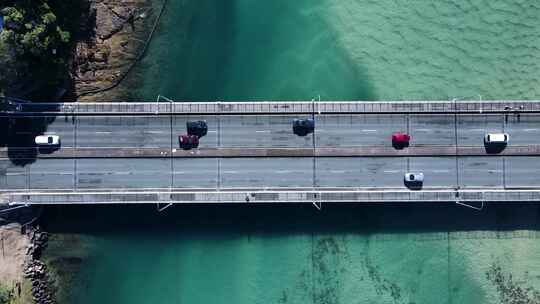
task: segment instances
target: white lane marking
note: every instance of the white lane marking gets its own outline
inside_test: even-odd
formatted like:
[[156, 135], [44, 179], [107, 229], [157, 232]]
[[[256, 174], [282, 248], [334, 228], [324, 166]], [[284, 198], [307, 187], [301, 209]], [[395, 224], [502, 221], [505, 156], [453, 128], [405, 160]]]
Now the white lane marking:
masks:
[[208, 130], [210, 131], [206, 131], [209, 133], [217, 133], [217, 130]]
[[332, 170], [329, 172], [336, 174], [342, 174], [346, 172], [343, 170]]
[[281, 174], [291, 173], [293, 171], [287, 170], [277, 170], [276, 173]]
[[113, 172], [113, 174], [118, 175], [128, 175], [132, 173], [128, 171], [119, 171], [117, 172]]
[[535, 128], [530, 128], [532, 129], [523, 129], [524, 132], [533, 132], [539, 130]]
[[69, 172], [45, 172], [32, 172], [31, 170], [31, 175], [63, 175], [73, 175], [73, 173]]
[[478, 132], [483, 132], [486, 130], [484, 129], [469, 129], [469, 131]]
[[377, 132], [377, 130], [371, 129], [363, 129], [360, 131], [365, 132]]
[[10, 176], [23, 175], [26, 173], [24, 172], [6, 172], [6, 176]]
[[439, 169], [436, 169], [432, 171], [435, 173], [445, 173], [449, 172], [449, 170], [443, 169], [437, 170]]
[[256, 130], [256, 133], [268, 133], [272, 131], [269, 130]]
[[95, 134], [110, 134], [113, 132], [107, 131], [96, 131]]
[[77, 148], [82, 149], [145, 149], [149, 148], [156, 149], [162, 149], [160, 148], [166, 149], [165, 147], [153, 146], [145, 146], [147, 145], [141, 146], [131, 146], [125, 145], [127, 146], [102, 146], [98, 147], [86, 146], [80, 146]]
[[397, 173], [400, 171], [398, 170], [384, 170], [384, 173]]
[[162, 134], [166, 132], [162, 131], [143, 131], [143, 133], [156, 134]]
[[413, 131], [422, 132], [428, 132], [432, 130], [430, 129], [413, 129]]
[[237, 171], [223, 171], [223, 173], [228, 174], [236, 174], [239, 172]]

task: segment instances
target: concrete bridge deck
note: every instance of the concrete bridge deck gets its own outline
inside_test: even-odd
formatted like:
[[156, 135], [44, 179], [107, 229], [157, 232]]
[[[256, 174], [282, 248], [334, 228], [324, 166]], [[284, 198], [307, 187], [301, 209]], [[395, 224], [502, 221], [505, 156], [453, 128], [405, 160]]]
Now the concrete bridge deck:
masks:
[[[0, 119], [15, 117], [14, 139], [24, 138], [23, 143], [31, 142], [36, 134], [51, 132], [62, 136], [62, 148], [50, 154], [37, 153], [35, 149], [21, 149], [16, 141], [0, 151], [0, 202], [16, 204], [125, 203], [237, 203], [390, 202], [442, 202], [455, 201], [488, 202], [540, 201], [540, 183], [536, 177], [540, 167], [540, 101], [510, 101], [354, 102], [323, 102], [155, 103], [132, 103], [10, 104]], [[178, 150], [176, 136], [184, 132], [187, 119], [206, 119], [209, 125], [209, 134], [201, 140], [201, 149], [190, 151]], [[505, 149], [492, 154], [481, 145], [485, 132], [508, 132], [512, 138]], [[317, 122], [316, 132], [305, 137], [294, 136], [291, 130], [291, 120], [300, 115], [315, 115]], [[425, 188], [419, 191], [408, 190], [403, 184], [403, 173], [420, 170], [426, 174]], [[404, 150], [394, 150], [389, 143], [390, 134], [397, 130], [406, 131], [413, 136], [412, 146]], [[23, 128], [41, 124], [41, 128]], [[30, 161], [19, 163], [28, 156]]]

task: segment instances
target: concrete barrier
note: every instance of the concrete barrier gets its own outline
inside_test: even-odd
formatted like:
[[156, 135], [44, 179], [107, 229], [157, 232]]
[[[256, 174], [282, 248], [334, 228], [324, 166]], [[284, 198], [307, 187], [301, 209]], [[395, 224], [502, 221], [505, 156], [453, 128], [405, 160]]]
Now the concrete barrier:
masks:
[[540, 189], [473, 189], [461, 190], [449, 189], [413, 191], [390, 189], [383, 190], [339, 189], [299, 189], [289, 190], [285, 188], [264, 191], [260, 189], [216, 190], [211, 189], [195, 191], [167, 190], [129, 191], [59, 192], [50, 191], [34, 192], [15, 192], [2, 194], [0, 203], [14, 205], [52, 205], [75, 204], [85, 205], [96, 204], [148, 204], [161, 203], [184, 204], [218, 204], [281, 203], [417, 203], [456, 202], [460, 203], [511, 202], [540, 202]]
[[[43, 159], [90, 158], [242, 158], [295, 157], [422, 157], [467, 156], [540, 156], [540, 145], [530, 145], [526, 146], [510, 146], [496, 153], [489, 152], [482, 146], [459, 146], [456, 150], [456, 146], [413, 146], [402, 150], [398, 150], [391, 147], [373, 146], [337, 148], [221, 148], [205, 148], [189, 150], [162, 148], [63, 148], [50, 154], [37, 154], [37, 158]], [[16, 159], [19, 153], [21, 159], [28, 155], [28, 150], [35, 150], [35, 148], [11, 148], [11, 156], [8, 156], [8, 148], [0, 148], [0, 158], [6, 158]]]

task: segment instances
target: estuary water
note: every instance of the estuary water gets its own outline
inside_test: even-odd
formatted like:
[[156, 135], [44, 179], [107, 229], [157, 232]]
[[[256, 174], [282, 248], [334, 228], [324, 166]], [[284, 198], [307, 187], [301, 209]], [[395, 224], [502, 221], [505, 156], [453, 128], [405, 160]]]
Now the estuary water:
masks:
[[320, 95], [323, 100], [379, 100], [472, 98], [497, 99], [538, 99], [540, 74], [540, 20], [537, 16], [540, 10], [540, 2], [528, 0], [318, 0], [280, 0], [264, 1], [242, 0], [169, 0], [159, 28], [145, 59], [134, 74], [133, 98], [154, 100], [159, 93], [176, 100], [309, 100]]
[[326, 206], [320, 211], [311, 206], [192, 206], [172, 207], [159, 214], [154, 207], [79, 207], [46, 209], [43, 224], [52, 234], [44, 260], [57, 271], [59, 282], [71, 287], [62, 289], [59, 294], [64, 303], [237, 303], [241, 304], [262, 303], [540, 303], [540, 256], [539, 207], [534, 205], [489, 205], [481, 212], [453, 204], [387, 205], [345, 205]]
[[[174, 206], [159, 214], [153, 207], [109, 207], [49, 208], [45, 210], [42, 225], [53, 234], [44, 258], [55, 271], [62, 303], [361, 303], [540, 303], [540, 245], [538, 229], [538, 207], [522, 205], [504, 206], [489, 205], [481, 212], [454, 205], [382, 206], [355, 206], [325, 206], [321, 212], [310, 206], [244, 206], [232, 207]], [[270, 0], [169, 0], [161, 22], [146, 56], [127, 80], [133, 99], [155, 100], [158, 94], [177, 100], [303, 100], [320, 97], [324, 100], [395, 100], [468, 98], [501, 99], [538, 99], [540, 72], [540, 2], [525, 0], [411, 0]]]

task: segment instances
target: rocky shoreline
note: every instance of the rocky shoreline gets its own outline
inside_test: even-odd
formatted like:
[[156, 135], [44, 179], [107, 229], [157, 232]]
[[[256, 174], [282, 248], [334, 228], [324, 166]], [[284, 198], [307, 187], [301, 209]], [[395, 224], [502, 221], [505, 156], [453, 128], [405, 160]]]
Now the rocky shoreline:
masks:
[[[157, 11], [161, 11], [166, 0], [88, 0], [88, 6], [80, 13], [82, 16], [72, 53], [67, 59], [69, 80], [65, 84], [63, 101], [105, 101], [120, 100], [128, 94], [123, 86], [115, 87], [118, 83], [141, 57], [145, 49], [157, 20]], [[49, 304], [56, 303], [57, 285], [54, 276], [54, 269], [49, 269], [41, 259], [41, 254], [47, 246], [48, 234], [32, 223], [36, 221], [39, 214], [29, 208], [25, 208], [0, 218], [0, 233], [1, 245], [0, 266], [0, 301], [4, 291], [14, 303], [26, 303]]]
[[24, 271], [24, 275], [31, 283], [31, 288], [33, 300], [36, 304], [51, 304], [55, 303], [55, 296], [53, 287], [53, 282], [48, 273], [47, 267], [40, 259], [42, 251], [44, 250], [47, 244], [48, 236], [46, 232], [41, 231], [39, 227], [31, 228], [29, 234], [31, 243], [26, 252], [28, 258], [25, 264]]
[[133, 0], [129, 1], [115, 0], [89, 0], [88, 11], [83, 12], [83, 18], [86, 22], [81, 25], [80, 32], [83, 33], [77, 40], [71, 62], [71, 76], [73, 83], [72, 93], [66, 98], [81, 101], [108, 101], [117, 100], [126, 95], [126, 90], [115, 87], [125, 76], [139, 58], [146, 46], [151, 30], [152, 24], [156, 18], [155, 10], [151, 0]]
[[[39, 226], [34, 226], [28, 221], [29, 214], [22, 216], [23, 221], [19, 219], [0, 224], [1, 249], [0, 264], [0, 286], [4, 292], [0, 298], [4, 300], [8, 299], [14, 303], [44, 303], [49, 304], [54, 303], [54, 291], [49, 287], [51, 286], [46, 267], [40, 260], [41, 254], [47, 243], [48, 235], [39, 228]], [[30, 222], [34, 222], [38, 215], [33, 214], [34, 218]], [[18, 213], [16, 217], [21, 216]]]
[[[48, 234], [41, 229], [38, 223], [42, 208], [29, 207], [6, 212], [4, 212], [0, 218], [0, 241], [1, 245], [0, 264], [0, 284], [4, 291], [4, 300], [7, 295], [8, 303], [25, 303], [48, 304], [55, 303], [55, 293], [53, 281], [50, 276], [46, 265], [41, 259], [42, 253], [47, 246], [48, 238]], [[6, 210], [10, 207], [0, 209], [1, 210]]]

